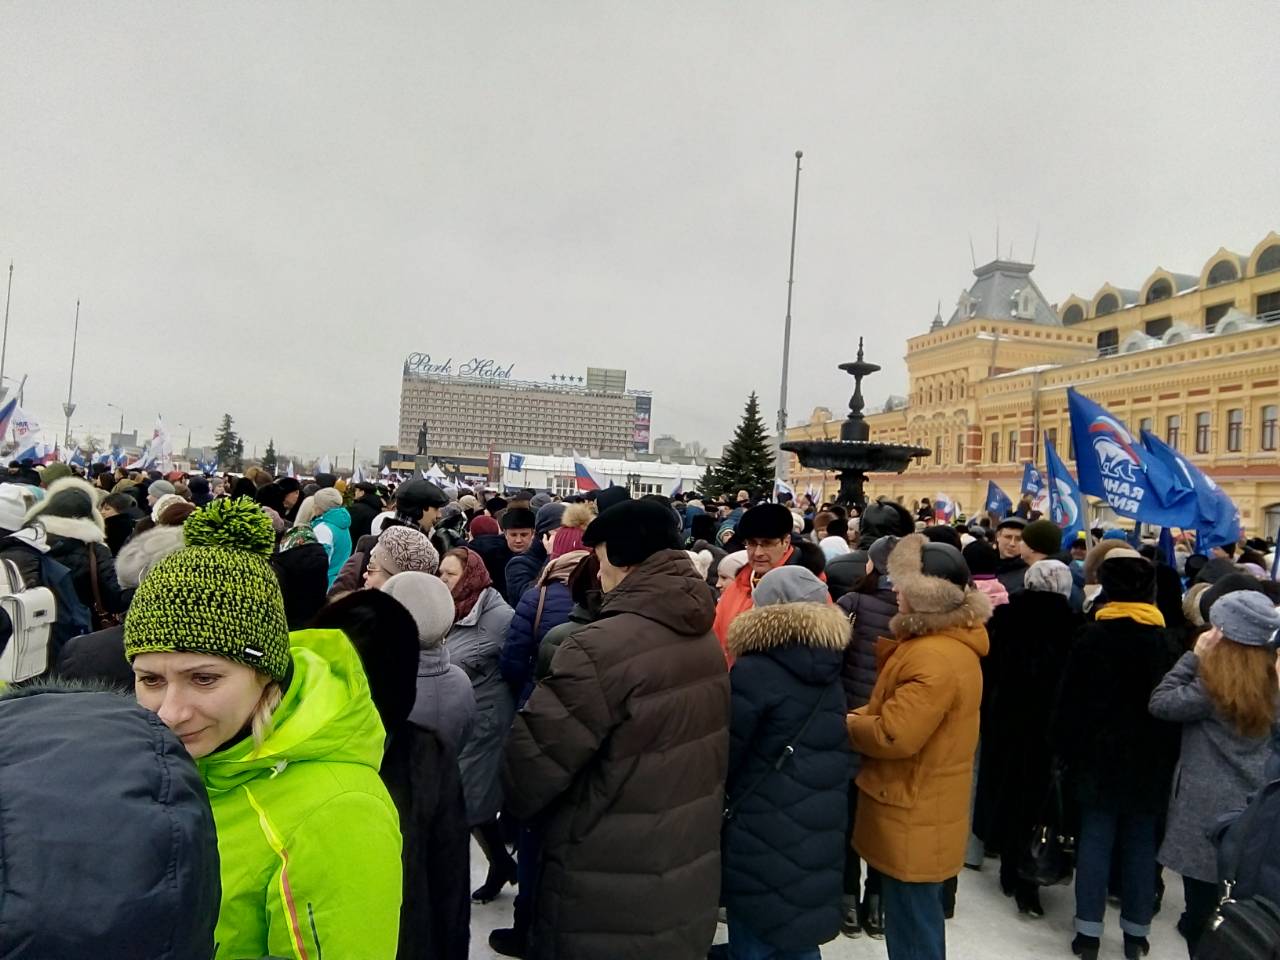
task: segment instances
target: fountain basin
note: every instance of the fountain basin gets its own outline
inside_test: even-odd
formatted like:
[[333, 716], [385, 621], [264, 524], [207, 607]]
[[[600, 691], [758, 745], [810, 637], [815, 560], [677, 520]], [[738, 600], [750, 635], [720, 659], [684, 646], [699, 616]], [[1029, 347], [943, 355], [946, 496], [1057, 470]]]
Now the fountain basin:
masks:
[[903, 473], [913, 459], [928, 455], [931, 451], [924, 448], [906, 445], [865, 441], [822, 440], [785, 441], [780, 447], [785, 451], [796, 454], [804, 466], [825, 471], [839, 472], [851, 470], [863, 473], [884, 472]]

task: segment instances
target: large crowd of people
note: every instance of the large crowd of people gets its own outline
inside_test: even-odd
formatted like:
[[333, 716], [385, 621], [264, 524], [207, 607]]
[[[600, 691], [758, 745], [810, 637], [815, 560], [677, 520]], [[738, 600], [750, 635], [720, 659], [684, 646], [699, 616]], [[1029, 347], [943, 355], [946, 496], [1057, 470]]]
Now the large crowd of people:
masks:
[[[1125, 958], [1145, 957], [1167, 881], [1182, 883], [1186, 909], [1175, 922], [1191, 958], [1220, 955], [1222, 901], [1280, 900], [1276, 847], [1266, 841], [1280, 822], [1275, 544], [1256, 538], [1199, 552], [1190, 534], [1162, 547], [1133, 530], [1097, 529], [1070, 542], [1025, 502], [1010, 515], [941, 522], [929, 505], [877, 500], [860, 507], [731, 491], [727, 496], [632, 497], [620, 486], [573, 496], [407, 480], [395, 486], [276, 477], [259, 468], [221, 478], [12, 464], [0, 492], [0, 934], [4, 956], [255, 960], [276, 957], [463, 960], [470, 950], [470, 907], [513, 892], [510, 925], [487, 934], [495, 953], [539, 959], [813, 960], [836, 937], [883, 939], [891, 960], [942, 960], [962, 870], [996, 869], [1013, 913], [1042, 918], [1041, 886], [1074, 881], [1074, 935], [1062, 955], [1098, 958], [1109, 899], [1118, 900]], [[488, 863], [484, 883], [469, 891], [472, 842]]]

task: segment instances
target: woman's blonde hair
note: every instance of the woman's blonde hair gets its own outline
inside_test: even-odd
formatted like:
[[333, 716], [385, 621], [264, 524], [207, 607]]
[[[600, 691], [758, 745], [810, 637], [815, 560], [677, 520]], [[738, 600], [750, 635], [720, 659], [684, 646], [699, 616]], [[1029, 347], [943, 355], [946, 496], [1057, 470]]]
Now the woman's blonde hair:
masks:
[[1218, 710], [1242, 737], [1262, 738], [1268, 733], [1275, 719], [1278, 694], [1275, 653], [1271, 647], [1239, 644], [1224, 637], [1200, 659], [1199, 672], [1208, 696]]
[[273, 730], [273, 715], [275, 710], [279, 705], [283, 696], [283, 690], [279, 682], [272, 680], [264, 687], [258, 702], [251, 715], [250, 722], [255, 754], [259, 751]]

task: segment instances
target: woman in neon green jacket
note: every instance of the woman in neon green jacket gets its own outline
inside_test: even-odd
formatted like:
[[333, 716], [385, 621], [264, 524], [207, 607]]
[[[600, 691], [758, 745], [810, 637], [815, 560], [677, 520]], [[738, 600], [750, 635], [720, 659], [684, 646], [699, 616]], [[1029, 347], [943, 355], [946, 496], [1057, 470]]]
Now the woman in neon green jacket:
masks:
[[275, 538], [270, 522], [255, 504], [245, 499], [215, 501], [184, 524], [185, 548], [155, 566], [136, 593], [125, 625], [125, 651], [134, 668], [138, 700], [176, 733], [196, 760], [212, 801], [221, 862], [222, 900], [216, 934], [216, 960], [274, 957], [313, 960], [323, 957], [393, 960], [396, 951], [401, 892], [400, 835], [396, 811], [378, 775], [385, 735], [357, 654], [341, 631], [312, 630], [289, 635], [279, 586], [267, 561]]

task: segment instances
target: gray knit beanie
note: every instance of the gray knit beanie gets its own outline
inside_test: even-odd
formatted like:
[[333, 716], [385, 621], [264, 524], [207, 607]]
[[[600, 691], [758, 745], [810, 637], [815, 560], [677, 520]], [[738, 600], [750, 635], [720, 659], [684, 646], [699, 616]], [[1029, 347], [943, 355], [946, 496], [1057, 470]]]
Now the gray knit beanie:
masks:
[[825, 603], [830, 599], [827, 587], [809, 569], [796, 565], [778, 567], [766, 573], [756, 586], [752, 594], [752, 601], [755, 607], [760, 607], [784, 603], [806, 602]]
[[1222, 632], [1226, 638], [1239, 644], [1250, 646], [1266, 646], [1273, 643], [1277, 631], [1280, 627], [1280, 614], [1270, 599], [1264, 594], [1251, 591], [1237, 591], [1223, 596], [1214, 603], [1210, 611], [1210, 622]]

